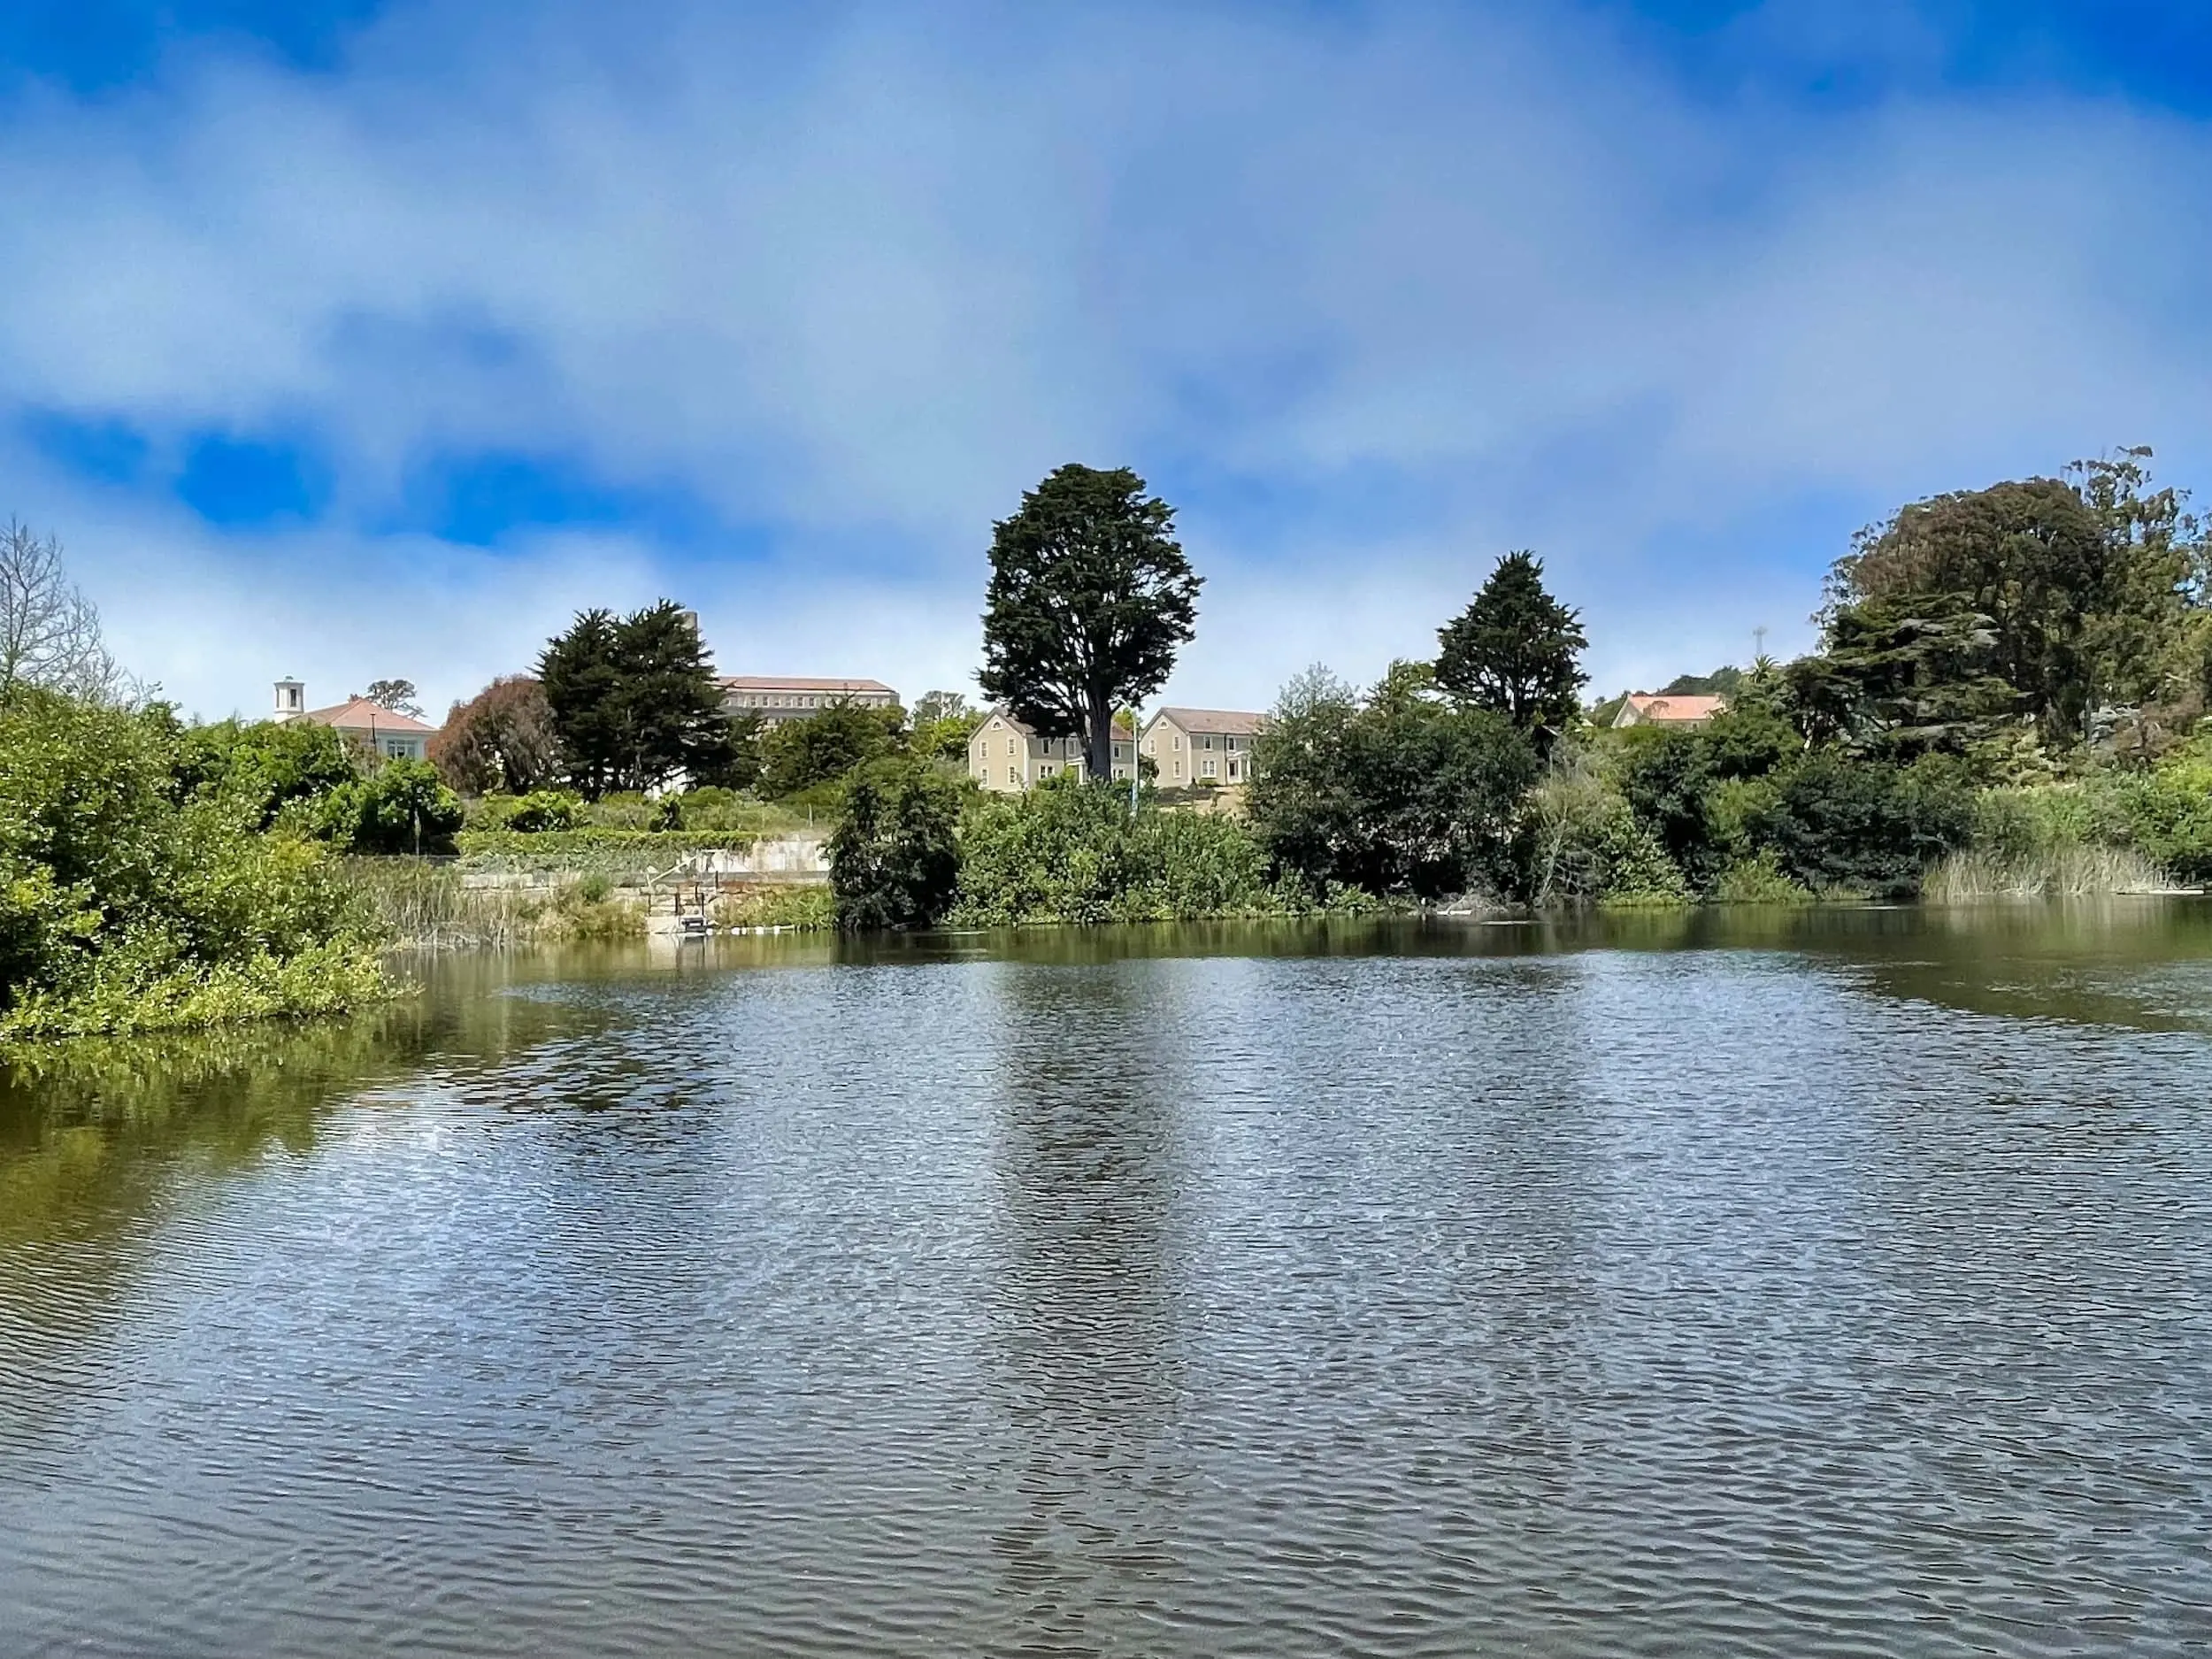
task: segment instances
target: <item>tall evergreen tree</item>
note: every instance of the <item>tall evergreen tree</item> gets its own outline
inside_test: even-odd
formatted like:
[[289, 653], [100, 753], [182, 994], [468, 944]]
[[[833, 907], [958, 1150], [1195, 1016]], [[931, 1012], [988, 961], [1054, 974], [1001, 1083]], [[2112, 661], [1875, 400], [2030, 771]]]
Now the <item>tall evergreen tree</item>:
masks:
[[721, 692], [689, 611], [665, 599], [622, 618], [601, 608], [580, 613], [569, 631], [549, 642], [538, 664], [538, 674], [575, 786], [592, 799], [612, 791], [651, 789], [681, 775], [697, 780], [720, 776], [728, 767], [733, 733]]
[[1499, 712], [1544, 749], [1579, 712], [1579, 690], [1587, 680], [1578, 661], [1587, 642], [1577, 612], [1556, 601], [1543, 586], [1541, 562], [1525, 549], [1505, 555], [1464, 611], [1439, 632], [1440, 649], [1435, 673], [1437, 685], [1465, 703]]
[[1166, 681], [1179, 648], [1194, 637], [1197, 594], [1202, 583], [1173, 537], [1173, 511], [1128, 469], [1099, 470], [1071, 463], [1057, 469], [1024, 496], [1019, 511], [995, 526], [985, 623], [985, 664], [978, 679], [981, 689], [1047, 738], [1081, 736], [1091, 777], [1111, 777], [1114, 711], [1153, 695]]

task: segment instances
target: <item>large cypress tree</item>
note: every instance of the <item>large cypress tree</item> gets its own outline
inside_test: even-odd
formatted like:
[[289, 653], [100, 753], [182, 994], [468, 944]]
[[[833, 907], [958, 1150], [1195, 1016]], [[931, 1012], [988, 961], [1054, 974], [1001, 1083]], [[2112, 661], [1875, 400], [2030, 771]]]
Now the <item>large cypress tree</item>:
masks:
[[1004, 703], [1015, 717], [1048, 738], [1081, 735], [1091, 777], [1110, 778], [1114, 711], [1156, 694], [1171, 672], [1178, 650], [1194, 636], [1196, 596], [1202, 585], [1173, 535], [1173, 511], [1128, 469], [1099, 470], [1071, 463], [1057, 469], [1024, 496], [1019, 511], [995, 526], [984, 627], [986, 660], [978, 682], [986, 695]]
[[1543, 586], [1541, 562], [1524, 549], [1505, 555], [1464, 611], [1440, 631], [1440, 651], [1435, 672], [1436, 684], [1468, 705], [1497, 710], [1544, 749], [1571, 723], [1579, 710], [1579, 690], [1587, 680], [1578, 661], [1587, 642], [1577, 612], [1555, 600]]
[[537, 667], [574, 786], [593, 799], [611, 791], [651, 789], [680, 776], [697, 780], [718, 777], [728, 767], [733, 734], [722, 693], [690, 612], [665, 599], [622, 618], [603, 609], [580, 612], [570, 630], [549, 642]]

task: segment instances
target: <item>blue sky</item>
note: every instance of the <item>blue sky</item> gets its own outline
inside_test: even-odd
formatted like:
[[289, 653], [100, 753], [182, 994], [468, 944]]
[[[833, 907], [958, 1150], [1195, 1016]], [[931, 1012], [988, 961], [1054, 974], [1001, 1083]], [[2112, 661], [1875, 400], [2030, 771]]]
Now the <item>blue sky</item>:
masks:
[[13, 233], [0, 268], [0, 508], [60, 535], [131, 665], [200, 713], [258, 710], [284, 673], [334, 698], [381, 675], [412, 677], [439, 705], [526, 663], [573, 608], [673, 595], [698, 607], [726, 670], [879, 675], [910, 695], [972, 673], [989, 523], [1061, 460], [1135, 465], [1172, 502], [1209, 588], [1173, 700], [1254, 706], [1315, 659], [1359, 679], [1419, 653], [1502, 550], [1532, 546], [1589, 624], [1595, 680], [1608, 690], [1808, 640], [1820, 572], [1858, 526], [1906, 500], [2147, 442], [2172, 482], [2207, 481], [2212, 8], [2141, 0], [1798, 0], [1467, 4], [760, 5], [345, 0], [21, 0], [0, 12], [0, 190]]

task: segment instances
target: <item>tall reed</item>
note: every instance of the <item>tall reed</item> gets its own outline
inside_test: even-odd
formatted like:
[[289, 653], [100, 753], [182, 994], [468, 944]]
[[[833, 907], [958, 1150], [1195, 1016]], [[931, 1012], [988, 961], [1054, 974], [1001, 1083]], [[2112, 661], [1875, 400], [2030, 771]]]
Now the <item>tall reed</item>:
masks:
[[2170, 891], [2174, 883], [2168, 873], [2133, 849], [2061, 842], [2011, 852], [1972, 849], [1948, 856], [1932, 870], [1923, 890], [1925, 901], [1936, 904], [1962, 903], [1998, 898], [2085, 897]]

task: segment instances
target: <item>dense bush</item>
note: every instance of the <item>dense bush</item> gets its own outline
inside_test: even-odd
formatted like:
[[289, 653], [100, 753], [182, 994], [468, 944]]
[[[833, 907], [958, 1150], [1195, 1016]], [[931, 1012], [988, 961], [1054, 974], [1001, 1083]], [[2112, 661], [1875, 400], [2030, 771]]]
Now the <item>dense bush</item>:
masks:
[[465, 818], [460, 802], [428, 762], [396, 758], [328, 793], [316, 808], [315, 821], [322, 835], [341, 849], [366, 854], [430, 854], [451, 852]]
[[234, 719], [177, 731], [172, 771], [180, 791], [193, 796], [226, 802], [235, 807], [256, 828], [267, 829], [293, 803], [312, 803], [356, 780], [359, 770], [356, 754], [334, 729], [310, 720], [245, 724]]
[[780, 723], [762, 739], [764, 764], [762, 788], [773, 798], [795, 795], [815, 786], [841, 781], [863, 765], [887, 757], [898, 748], [903, 717], [898, 710], [865, 707], [841, 701], [806, 718]]
[[1538, 905], [1602, 902], [1687, 902], [1690, 887], [1653, 831], [1640, 819], [1626, 799], [1593, 774], [1555, 772], [1529, 794], [1516, 841], [1516, 896]]
[[1714, 810], [1716, 795], [1722, 780], [1703, 732], [1670, 731], [1645, 727], [1624, 733], [1619, 772], [1621, 792], [1632, 811], [1691, 888], [1702, 891], [1727, 862], [1728, 849], [1721, 845]]
[[992, 798], [979, 803], [964, 829], [956, 919], [977, 926], [1042, 921], [1084, 922], [1163, 920], [1268, 912], [1281, 908], [1268, 883], [1265, 853], [1244, 826], [1233, 818], [1162, 810], [1148, 803], [1133, 816], [1125, 789], [1056, 780], [1022, 796]]
[[2127, 843], [2153, 864], [2179, 880], [2194, 885], [2212, 884], [2212, 758], [2200, 751], [2175, 759], [2152, 772], [2118, 774], [2102, 792], [2108, 805], [2101, 818], [2108, 838], [2116, 821]]
[[1926, 758], [1907, 768], [1860, 760], [1834, 750], [1814, 751], [1787, 774], [1751, 828], [1759, 846], [1771, 849], [1783, 873], [1816, 892], [1850, 891], [1893, 895], [1916, 892], [1930, 866], [1970, 840], [1975, 819], [1975, 797], [1956, 766]]
[[839, 926], [856, 930], [927, 928], [941, 920], [953, 902], [961, 872], [959, 837], [962, 795], [956, 785], [916, 760], [902, 758], [875, 763], [854, 774], [847, 787], [843, 815], [830, 840], [831, 880]]
[[581, 821], [587, 808], [580, 796], [568, 791], [547, 789], [518, 795], [491, 795], [477, 802], [469, 815], [469, 829], [504, 830], [528, 834], [572, 830]]
[[1510, 882], [1510, 839], [1520, 800], [1537, 777], [1538, 761], [1529, 744], [1504, 717], [1490, 710], [1452, 707], [1433, 695], [1422, 666], [1401, 664], [1363, 698], [1317, 670], [1288, 686], [1257, 749], [1249, 808], [1254, 833], [1278, 871], [1315, 894], [1336, 886], [1429, 899]]
[[179, 780], [204, 761], [163, 710], [134, 714], [18, 687], [0, 705], [0, 1041], [217, 1023], [235, 1018], [323, 1011], [379, 994], [384, 980], [356, 909], [324, 848], [281, 831], [263, 833], [254, 791], [201, 790], [204, 771], [186, 789]]

